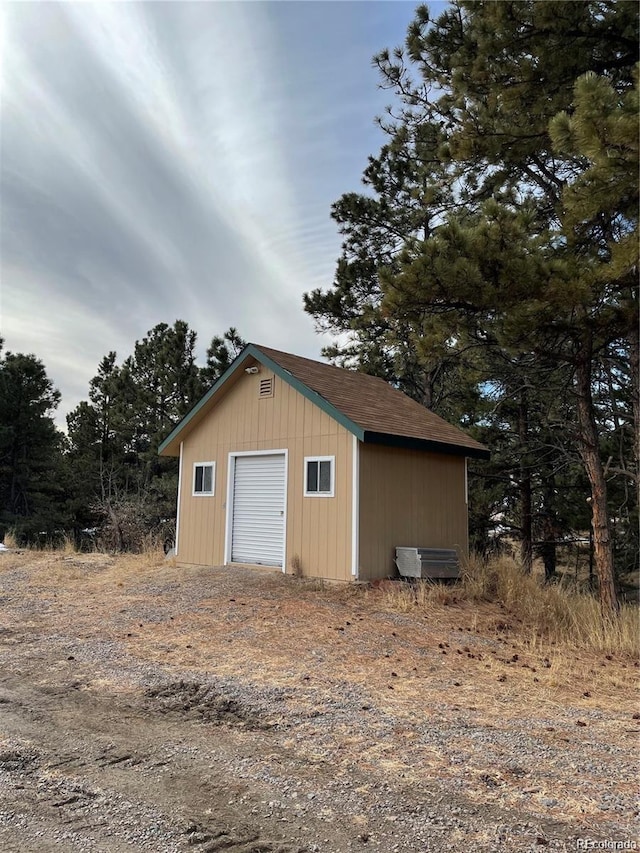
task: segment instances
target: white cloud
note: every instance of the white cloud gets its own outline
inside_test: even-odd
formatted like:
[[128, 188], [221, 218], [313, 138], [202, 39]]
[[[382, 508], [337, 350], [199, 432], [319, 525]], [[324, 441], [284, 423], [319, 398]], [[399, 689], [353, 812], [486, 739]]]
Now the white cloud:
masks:
[[243, 337], [315, 357], [322, 346], [302, 308], [302, 292], [330, 284], [340, 242], [328, 208], [341, 192], [356, 188], [368, 154], [378, 146], [372, 120], [381, 103], [369, 62], [372, 52], [399, 39], [388, 30], [395, 19], [400, 36], [411, 16], [413, 4], [220, 3], [14, 4], [5, 7], [2, 115], [2, 332], [12, 350], [35, 351], [63, 392], [63, 413], [83, 398], [101, 357], [112, 348], [123, 358], [154, 324], [183, 318], [199, 333], [202, 352], [212, 336], [235, 324]]
[[[12, 280], [12, 287], [3, 292], [1, 321], [4, 328], [6, 317], [11, 317], [12, 339], [19, 341], [20, 351], [34, 354], [42, 359], [43, 341], [46, 341], [47, 357], [45, 364], [49, 377], [57, 388], [64, 388], [77, 399], [87, 396], [88, 378], [95, 374], [98, 361], [111, 348], [127, 355], [131, 344], [130, 340], [114, 326], [110, 318], [98, 315], [91, 306], [64, 292], [64, 283], [50, 278], [51, 295], [45, 302], [42, 298], [42, 280], [25, 268], [11, 267], [4, 272]], [[65, 423], [61, 412], [58, 420], [61, 425]], [[102, 345], [109, 340], [108, 348]]]

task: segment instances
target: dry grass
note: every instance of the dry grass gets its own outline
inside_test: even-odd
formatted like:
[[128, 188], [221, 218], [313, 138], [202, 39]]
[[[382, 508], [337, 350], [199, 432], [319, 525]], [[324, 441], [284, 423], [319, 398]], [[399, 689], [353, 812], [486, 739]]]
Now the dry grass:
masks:
[[[440, 676], [459, 680], [457, 702], [476, 706], [491, 718], [529, 713], [532, 701], [546, 713], [583, 694], [583, 703], [614, 709], [629, 708], [637, 701], [638, 641], [637, 611], [626, 605], [617, 624], [603, 622], [596, 600], [561, 587], [541, 588], [535, 578], [525, 577], [509, 560], [487, 568], [490, 577], [468, 576], [458, 585], [386, 582], [377, 587], [337, 586], [316, 580], [263, 572], [244, 590], [241, 575], [233, 582], [232, 598], [211, 586], [212, 569], [179, 566], [159, 549], [149, 549], [144, 555], [26, 551], [0, 559], [0, 571], [19, 566], [28, 572], [28, 585], [35, 595], [57, 593], [57, 601], [82, 599], [86, 606], [74, 616], [92, 636], [131, 602], [143, 601], [147, 582], [172, 587], [168, 604], [175, 598], [176, 616], [174, 621], [135, 626], [136, 651], [151, 660], [196, 668], [215, 656], [218, 670], [231, 675], [240, 665], [249, 677], [287, 686], [299, 680], [298, 666], [315, 666], [316, 658], [308, 649], [321, 649], [332, 677], [342, 677], [379, 691], [383, 702], [401, 699], [421, 705]], [[209, 647], [226, 648], [237, 619], [243, 636], [233, 638], [234, 655], [204, 654]], [[198, 607], [180, 615], [182, 591], [199, 589]], [[361, 636], [357, 649], [346, 637]], [[296, 649], [297, 667], [292, 666], [291, 649]], [[392, 668], [402, 679], [388, 679]]]
[[[537, 713], [551, 716], [580, 697], [580, 706], [604, 709], [616, 715], [637, 711], [637, 645], [632, 654], [601, 652], [590, 633], [588, 644], [577, 634], [569, 641], [546, 636], [502, 603], [467, 597], [463, 586], [388, 583], [376, 588], [334, 585], [265, 572], [251, 575], [246, 586], [241, 573], [230, 573], [228, 581], [219, 582], [227, 571], [178, 566], [157, 550], [144, 555], [66, 554], [59, 552], [27, 551], [0, 559], [0, 570], [19, 567], [27, 571], [30, 594], [72, 604], [82, 599], [83, 607], [72, 611], [76, 632], [88, 637], [101, 635], [107, 626], [149, 600], [148, 583], [153, 584], [153, 605], [170, 607], [168, 621], [133, 620], [128, 641], [147, 660], [197, 670], [216, 660], [216, 672], [230, 676], [240, 671], [253, 680], [289, 688], [299, 683], [303, 671], [315, 672], [317, 680], [345, 680], [376, 693], [381, 706], [389, 705], [398, 713], [398, 701], [405, 705], [408, 716], [443, 701], [443, 684], [454, 684], [456, 704], [476, 707], [479, 716], [491, 722]], [[197, 604], [187, 604], [197, 589]]]
[[[125, 552], [117, 553], [102, 551], [95, 547], [91, 550], [79, 549], [73, 537], [66, 534], [54, 548], [49, 543], [20, 546], [16, 537], [11, 531], [7, 531], [4, 538], [4, 544], [8, 549], [21, 555], [21, 565], [40, 564], [43, 556], [53, 559], [78, 557], [78, 565], [85, 565], [92, 562], [92, 556], [103, 566], [110, 562], [125, 576], [132, 570], [135, 572], [163, 564], [175, 565], [175, 561], [165, 560], [162, 537], [147, 535], [142, 544], [142, 550], [138, 553]], [[0, 562], [0, 572], [3, 567]]]
[[640, 624], [638, 620], [638, 606], [631, 604], [622, 605], [619, 617], [603, 617], [598, 600], [594, 595], [564, 583], [543, 584], [540, 576], [525, 574], [513, 559], [501, 558], [486, 564], [477, 559], [470, 561], [463, 578], [462, 589], [470, 601], [495, 601], [521, 622], [523, 630], [532, 632], [534, 637], [543, 641], [559, 643], [597, 652], [637, 656], [640, 649]]
[[503, 557], [487, 563], [478, 558], [471, 558], [464, 570], [461, 581], [451, 586], [424, 581], [415, 584], [395, 583], [384, 587], [385, 604], [392, 609], [406, 612], [417, 608], [431, 612], [443, 607], [463, 602], [478, 604], [488, 603], [496, 605], [504, 612], [505, 623], [510, 622], [521, 638], [526, 637], [532, 644], [542, 646], [553, 644], [600, 653], [606, 653], [636, 657], [640, 649], [640, 624], [637, 605], [624, 604], [618, 617], [603, 617], [597, 597], [564, 583], [543, 584], [539, 576], [525, 574], [513, 558]]
[[65, 534], [60, 547], [59, 550], [66, 555], [69, 555], [77, 553], [77, 550], [74, 538], [68, 534]]
[[18, 541], [14, 531], [13, 530], [9, 530], [5, 533], [3, 542], [5, 546], [9, 549], [14, 549], [18, 548]]
[[[544, 584], [540, 575], [526, 575], [513, 558], [503, 557], [487, 562], [472, 556], [464, 568], [460, 582], [451, 585], [426, 581], [411, 583], [385, 582], [378, 587], [333, 586], [320, 579], [289, 577], [290, 592], [295, 596], [316, 593], [343, 601], [352, 600], [355, 605], [365, 602], [387, 612], [423, 614], [437, 621], [453, 608], [465, 607], [473, 630], [494, 632], [506, 629], [529, 647], [543, 650], [554, 647], [599, 654], [610, 654], [638, 659], [640, 655], [640, 623], [638, 605], [624, 603], [618, 617], [604, 617], [596, 597], [569, 584]], [[22, 549], [22, 564], [30, 562], [29, 555], [36, 561], [44, 554], [65, 559], [48, 562], [49, 568], [62, 579], [79, 579], [90, 562], [104, 570], [108, 567], [104, 580], [121, 585], [143, 574], [149, 569], [176, 566], [175, 559], [166, 559], [160, 542], [149, 537], [141, 554], [78, 553], [72, 538], [67, 537], [55, 552], [44, 549]], [[5, 537], [6, 546], [15, 549], [14, 538], [9, 532]]]

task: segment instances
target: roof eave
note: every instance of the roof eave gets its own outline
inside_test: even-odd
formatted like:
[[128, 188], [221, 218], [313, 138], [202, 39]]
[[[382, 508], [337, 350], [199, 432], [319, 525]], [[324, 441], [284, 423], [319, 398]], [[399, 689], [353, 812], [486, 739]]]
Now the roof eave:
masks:
[[370, 431], [366, 430], [364, 434], [363, 442], [407, 449], [425, 451], [449, 455], [486, 460], [491, 459], [489, 450], [481, 446], [470, 446], [408, 436]]

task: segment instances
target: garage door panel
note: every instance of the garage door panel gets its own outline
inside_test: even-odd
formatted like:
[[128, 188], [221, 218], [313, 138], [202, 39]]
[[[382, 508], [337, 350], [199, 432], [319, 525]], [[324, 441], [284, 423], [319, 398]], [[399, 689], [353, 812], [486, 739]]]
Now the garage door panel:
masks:
[[233, 491], [231, 560], [235, 562], [244, 562], [262, 565], [282, 566], [284, 546], [285, 470], [285, 454], [262, 454], [253, 456], [239, 456], [235, 458]]

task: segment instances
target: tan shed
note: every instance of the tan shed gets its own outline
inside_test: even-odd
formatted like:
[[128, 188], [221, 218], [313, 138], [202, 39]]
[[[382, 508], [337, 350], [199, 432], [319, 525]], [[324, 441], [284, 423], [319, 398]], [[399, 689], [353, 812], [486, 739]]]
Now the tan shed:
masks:
[[466, 458], [488, 458], [485, 447], [378, 378], [250, 344], [160, 446], [160, 455], [180, 457], [175, 557], [183, 564], [263, 566], [331, 580], [366, 581], [393, 576], [396, 546], [453, 549], [462, 557], [468, 549], [468, 519], [466, 489]]

